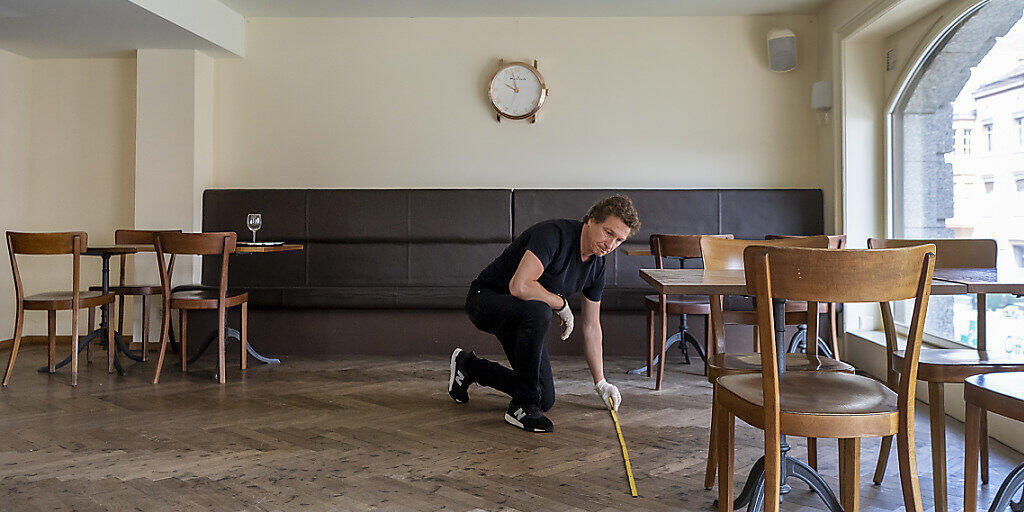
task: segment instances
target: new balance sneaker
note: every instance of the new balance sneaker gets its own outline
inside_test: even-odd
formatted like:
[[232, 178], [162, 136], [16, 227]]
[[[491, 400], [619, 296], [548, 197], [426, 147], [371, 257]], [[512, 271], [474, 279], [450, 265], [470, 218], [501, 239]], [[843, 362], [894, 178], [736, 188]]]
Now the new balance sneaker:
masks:
[[511, 403], [504, 417], [506, 423], [529, 432], [542, 433], [553, 432], [553, 423], [546, 417], [538, 406], [534, 405], [519, 406]]
[[459, 403], [466, 403], [469, 401], [468, 388], [472, 382], [472, 375], [466, 363], [476, 356], [472, 352], [468, 353], [460, 348], [456, 348], [451, 355], [450, 366], [450, 375], [448, 391], [453, 400]]

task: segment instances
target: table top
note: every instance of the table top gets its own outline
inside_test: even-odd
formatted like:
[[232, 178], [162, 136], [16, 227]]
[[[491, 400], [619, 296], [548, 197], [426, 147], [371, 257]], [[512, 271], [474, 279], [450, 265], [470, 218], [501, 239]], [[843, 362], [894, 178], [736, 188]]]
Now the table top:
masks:
[[[147, 244], [113, 244], [109, 245], [98, 245], [96, 246], [90, 245], [82, 254], [95, 256], [127, 254], [133, 254], [139, 252], [150, 252], [154, 251], [154, 246]], [[272, 246], [236, 246], [235, 254], [264, 253], [303, 250], [304, 244], [287, 244]]]
[[[639, 269], [640, 277], [660, 293], [673, 295], [678, 294], [709, 295], [747, 295], [747, 289], [743, 270], [668, 269]], [[933, 279], [931, 293], [937, 295], [949, 295], [969, 293], [967, 285], [962, 283]]]
[[304, 249], [304, 244], [289, 244], [287, 243], [280, 245], [245, 246], [240, 245], [236, 247], [235, 253], [243, 254], [254, 253], [263, 253], [278, 252], [302, 250]]
[[967, 285], [967, 293], [1000, 293], [1024, 295], [1024, 274], [1017, 272], [1000, 272], [993, 268], [938, 268], [934, 270], [933, 278]]
[[152, 250], [152, 246], [141, 245], [123, 244], [116, 245], [113, 244], [109, 245], [91, 245], [81, 254], [97, 256], [107, 255], [132, 254], [143, 250], [147, 247]]

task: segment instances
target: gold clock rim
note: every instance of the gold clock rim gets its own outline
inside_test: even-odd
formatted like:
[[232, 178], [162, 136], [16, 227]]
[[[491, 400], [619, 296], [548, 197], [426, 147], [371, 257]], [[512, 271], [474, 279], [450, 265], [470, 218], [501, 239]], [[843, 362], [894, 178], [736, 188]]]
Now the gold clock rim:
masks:
[[[492, 107], [497, 113], [503, 117], [514, 120], [518, 120], [530, 118], [538, 112], [542, 106], [547, 96], [547, 88], [543, 76], [537, 68], [525, 62], [518, 61], [502, 64], [492, 75], [488, 83], [488, 97]], [[516, 65], [521, 66], [526, 68], [536, 76], [540, 83], [541, 87], [540, 97], [537, 104], [531, 111], [526, 114], [518, 116], [514, 116], [501, 111], [496, 104], [491, 92], [491, 85], [498, 74], [505, 69]]]

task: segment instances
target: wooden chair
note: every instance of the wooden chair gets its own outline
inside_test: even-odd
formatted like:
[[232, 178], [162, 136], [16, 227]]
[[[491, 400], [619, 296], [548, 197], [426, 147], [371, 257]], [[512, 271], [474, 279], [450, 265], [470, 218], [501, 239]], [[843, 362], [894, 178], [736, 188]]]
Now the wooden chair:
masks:
[[[989, 411], [1024, 423], [1024, 371], [1011, 373], [995, 373], [974, 375], [965, 379], [966, 420], [964, 506], [964, 512], [975, 512], [977, 507], [977, 487], [982, 415]], [[1011, 503], [1012, 498], [1024, 487], [1024, 464], [1020, 464], [1009, 473], [994, 498], [990, 510], [1003, 511], [1012, 505], [1014, 510], [1020, 510], [1019, 503]]]
[[[241, 350], [241, 370], [247, 370], [247, 293], [232, 291], [227, 289], [229, 255], [236, 250], [237, 234], [233, 232], [191, 233], [164, 233], [157, 234], [155, 246], [161, 273], [163, 308], [161, 331], [161, 343], [153, 383], [158, 383], [168, 342], [171, 309], [179, 310], [180, 328], [179, 342], [182, 372], [187, 371], [187, 310], [216, 309], [218, 313], [218, 379], [221, 384], [226, 383], [225, 345], [226, 325], [226, 309], [240, 305], [241, 311], [240, 342]], [[175, 255], [219, 255], [221, 260], [221, 273], [217, 289], [204, 289], [170, 292]], [[165, 264], [165, 255], [170, 255], [170, 260]]]
[[[142, 332], [141, 357], [144, 363], [147, 359], [147, 352], [149, 337], [149, 311], [147, 305], [147, 297], [161, 295], [162, 289], [161, 284], [126, 284], [126, 267], [127, 255], [123, 253], [120, 257], [119, 276], [119, 284], [109, 287], [109, 291], [115, 295], [118, 315], [117, 332], [123, 333], [125, 301], [127, 296], [135, 296], [140, 298], [142, 313]], [[181, 230], [163, 230], [159, 231], [118, 229], [115, 233], [114, 239], [116, 245], [138, 245], [153, 248], [156, 234], [166, 232], [181, 233]], [[94, 310], [89, 308], [89, 325], [91, 329], [94, 322]], [[102, 290], [101, 286], [91, 286], [90, 290], [95, 291]]]
[[[949, 349], [933, 348], [921, 349], [918, 379], [928, 383], [929, 408], [936, 512], [944, 512], [947, 508], [944, 394], [944, 383], [960, 383], [972, 375], [1000, 371], [1024, 371], [1024, 357], [1018, 361], [987, 352], [979, 324], [979, 347], [975, 349]], [[928, 243], [936, 246], [936, 268], [996, 268], [997, 247], [995, 240], [979, 239], [950, 239], [928, 240], [888, 239], [868, 239], [868, 248], [898, 248]], [[891, 310], [886, 304], [882, 310], [882, 319], [887, 341], [887, 381], [894, 390], [905, 353], [897, 349], [896, 332]], [[981, 478], [983, 483], [989, 483], [987, 415], [981, 414]], [[892, 442], [891, 437], [883, 439], [873, 480], [876, 484], [882, 482]], [[978, 294], [978, 307], [980, 312], [985, 311], [985, 295]]]
[[[680, 343], [686, 343], [685, 337], [690, 336], [685, 331], [688, 315], [703, 316], [705, 321], [705, 338], [704, 357], [707, 358], [710, 336], [710, 305], [707, 297], [690, 295], [673, 296], [661, 295], [645, 295], [644, 300], [647, 316], [647, 336], [648, 340], [647, 361], [647, 377], [651, 376], [654, 359], [655, 333], [655, 317], [660, 313], [662, 320], [662, 332], [667, 332], [667, 315], [682, 315], [682, 327], [680, 331]], [[680, 258], [681, 260], [701, 258], [700, 240], [703, 235], [684, 235], [652, 234], [649, 239], [650, 246], [657, 269], [664, 269], [663, 259], [669, 257]], [[664, 371], [665, 347], [661, 345], [655, 389], [661, 389]], [[707, 235], [719, 238], [732, 239], [733, 235]], [[707, 360], [703, 371], [707, 374]]]
[[[718, 378], [724, 375], [761, 372], [760, 358], [756, 353], [748, 354], [725, 353], [724, 324], [759, 325], [756, 311], [725, 310], [723, 296], [715, 295], [710, 298], [711, 305], [712, 343], [709, 347], [708, 381], [713, 385]], [[701, 245], [705, 268], [711, 270], [738, 270], [744, 268], [743, 251], [752, 246], [828, 248], [830, 242], [826, 235], [806, 237], [784, 238], [769, 240], [726, 240], [707, 237], [701, 240]], [[853, 372], [855, 368], [837, 360], [818, 355], [816, 344], [812, 349], [809, 344], [807, 354], [786, 354], [786, 371], [834, 371]], [[717, 461], [715, 454], [717, 432], [713, 409], [705, 483], [705, 489], [713, 488]], [[808, 321], [807, 302], [791, 301], [786, 304], [786, 325], [801, 325]], [[815, 439], [808, 438], [808, 463], [813, 468], [817, 469], [817, 448]], [[815, 318], [826, 311], [822, 303], [815, 314]], [[759, 350], [759, 336], [755, 336], [755, 350]], [[818, 330], [815, 323], [815, 336]]]
[[[93, 291], [80, 291], [80, 257], [89, 245], [86, 232], [28, 233], [6, 232], [16, 294], [16, 310], [15, 329], [10, 356], [2, 383], [4, 387], [8, 385], [20, 345], [26, 310], [45, 310], [48, 314], [48, 368], [50, 373], [55, 373], [56, 313], [61, 310], [71, 310], [71, 386], [77, 386], [79, 341], [78, 326], [78, 310], [113, 303], [114, 295]], [[54, 291], [25, 296], [16, 254], [29, 255], [73, 255], [73, 265], [71, 291]], [[113, 372], [113, 362], [114, 350], [112, 330], [108, 329], [108, 372]]]
[[[836, 304], [829, 303], [825, 305], [826, 312], [829, 324], [829, 349], [826, 355], [834, 359], [840, 360], [841, 358], [839, 351], [838, 340], [838, 329], [837, 308]], [[846, 235], [826, 235], [828, 238], [828, 248], [833, 249], [845, 249], [847, 239]], [[803, 336], [804, 343], [806, 339], [806, 331], [805, 326], [800, 325], [796, 334], [790, 344], [789, 352], [796, 352], [797, 345], [802, 343], [800, 337]], [[768, 240], [790, 238], [801, 238], [804, 236], [798, 235], [766, 235], [764, 239]]]
[[733, 449], [735, 416], [764, 431], [765, 455], [764, 511], [778, 511], [781, 464], [780, 435], [838, 438], [840, 449], [840, 501], [845, 512], [858, 511], [860, 438], [897, 435], [900, 471], [905, 509], [911, 512], [922, 511], [916, 464], [914, 436], [914, 416], [916, 381], [923, 328], [935, 258], [935, 245], [890, 250], [831, 250], [773, 247], [751, 247], [744, 252], [747, 289], [756, 294], [761, 338], [767, 340], [775, 336], [772, 299], [809, 301], [807, 325], [812, 334], [817, 334], [816, 307], [817, 303], [882, 302], [915, 298], [908, 343], [897, 392], [870, 378], [843, 372], [786, 372], [780, 376], [775, 343], [763, 343], [761, 354], [761, 374], [724, 375], [716, 381], [715, 404], [719, 435], [719, 512], [733, 511]]

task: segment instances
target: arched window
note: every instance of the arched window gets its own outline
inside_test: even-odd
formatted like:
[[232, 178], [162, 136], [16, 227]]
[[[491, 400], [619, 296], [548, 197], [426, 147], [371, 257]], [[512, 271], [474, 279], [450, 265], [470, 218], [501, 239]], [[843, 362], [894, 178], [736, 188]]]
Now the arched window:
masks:
[[[1024, 0], [987, 0], [965, 13], [959, 21], [937, 39], [903, 88], [892, 112], [892, 227], [895, 238], [992, 238], [998, 242], [1000, 271], [1024, 271], [1024, 22], [1020, 22], [1024, 8]], [[976, 344], [975, 296], [936, 296], [931, 300], [926, 333], [971, 347]], [[1010, 296], [991, 295], [988, 299], [988, 349], [1024, 353], [1024, 338], [1018, 329], [1024, 319], [1024, 301]]]

